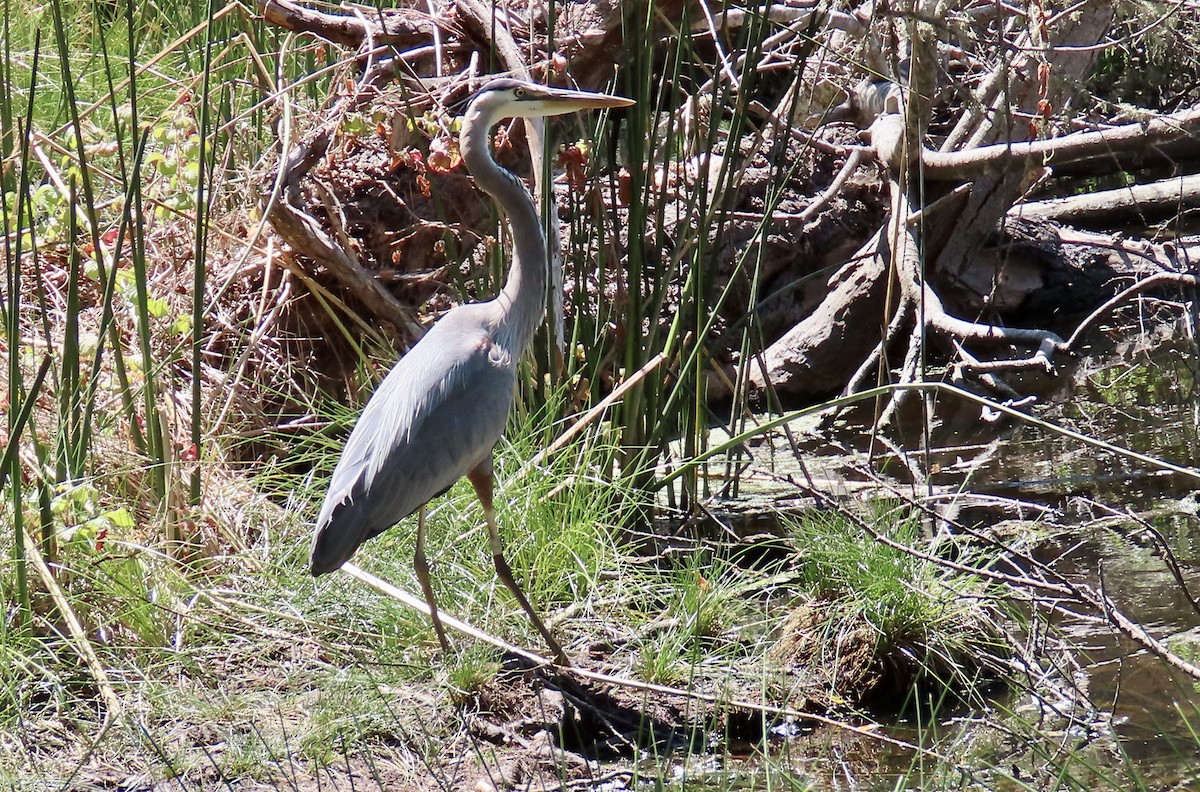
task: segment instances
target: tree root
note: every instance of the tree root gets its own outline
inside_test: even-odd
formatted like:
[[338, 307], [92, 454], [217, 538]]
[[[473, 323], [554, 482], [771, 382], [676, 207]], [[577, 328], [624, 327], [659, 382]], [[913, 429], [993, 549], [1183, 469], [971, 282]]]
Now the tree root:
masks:
[[1165, 213], [1175, 213], [1200, 206], [1200, 173], [1149, 183], [1019, 204], [1010, 210], [1009, 216], [1019, 218], [1102, 224], [1109, 225], [1139, 221], [1150, 215], [1161, 216]]
[[867, 387], [867, 380], [872, 374], [877, 372], [879, 366], [885, 358], [887, 350], [892, 346], [902, 330], [907, 327], [911, 319], [910, 315], [912, 304], [908, 301], [901, 301], [890, 322], [885, 332], [884, 337], [851, 378], [844, 391], [844, 395], [851, 395], [859, 392]]
[[[1066, 340], [1048, 330], [1003, 327], [963, 320], [949, 314], [935, 290], [921, 280], [914, 234], [907, 230], [887, 254], [901, 277], [901, 299], [884, 336], [851, 377], [844, 392], [847, 396], [869, 387], [871, 374], [878, 370], [885, 350], [893, 345], [904, 328], [911, 328], [907, 352], [896, 381], [905, 384], [920, 382], [921, 374], [918, 364], [927, 330], [948, 338], [957, 359], [952, 365], [950, 379], [962, 388], [976, 382], [1008, 406], [1027, 405], [1034, 397], [1024, 397], [997, 375], [1001, 373], [1034, 369], [1054, 374], [1054, 354], [1078, 351], [1089, 330], [1102, 318], [1140, 294], [1170, 286], [1190, 288], [1200, 287], [1200, 276], [1174, 271], [1161, 271], [1139, 279], [1103, 303], [1080, 321]], [[1177, 266], [1180, 260], [1187, 261], [1198, 257], [1194, 243], [1155, 244], [1125, 241], [1105, 235], [1090, 235], [1063, 231], [1063, 242], [1112, 249], [1120, 259], [1144, 259], [1158, 267]], [[1035, 348], [1029, 356], [1015, 359], [980, 360], [966, 348], [969, 341], [994, 341]], [[901, 390], [881, 412], [878, 425], [885, 425], [894, 417], [905, 398]], [[890, 222], [889, 231], [895, 234], [901, 226], [909, 228], [912, 224]], [[894, 215], [902, 219], [905, 210], [901, 204]], [[893, 180], [893, 191], [900, 186]]]
[[[912, 206], [901, 174], [890, 179], [891, 209], [885, 240], [887, 248], [880, 253], [887, 256], [899, 279], [902, 305], [896, 316], [912, 314], [916, 316], [899, 382], [903, 385], [921, 381], [921, 362], [926, 330], [948, 337], [959, 353], [958, 373], [969, 371], [984, 374], [979, 380], [991, 390], [1008, 398], [1016, 396], [1015, 391], [995, 375], [999, 372], [1036, 368], [1052, 374], [1054, 370], [1053, 358], [1054, 352], [1066, 352], [1070, 347], [1057, 334], [1046, 330], [1004, 327], [964, 320], [949, 314], [936, 290], [929, 286], [924, 276], [915, 226], [910, 220]], [[1027, 358], [980, 361], [968, 353], [962, 343], [968, 341], [989, 341], [1037, 347]], [[887, 425], [899, 409], [907, 391], [898, 390], [878, 419], [878, 425]]]

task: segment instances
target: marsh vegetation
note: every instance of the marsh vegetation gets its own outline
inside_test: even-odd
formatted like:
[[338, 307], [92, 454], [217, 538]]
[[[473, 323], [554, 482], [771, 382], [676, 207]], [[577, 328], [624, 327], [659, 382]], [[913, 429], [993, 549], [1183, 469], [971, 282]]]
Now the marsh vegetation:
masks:
[[[385, 8], [51, 0], [38, 8], [6, 3], [0, 45], [0, 226], [4, 266], [0, 385], [0, 784], [12, 789], [512, 789], [786, 788], [1075, 789], [1188, 788], [1200, 758], [1196, 581], [1198, 407], [1193, 218], [1197, 153], [1197, 11], [1186, 3], [989, 4], [643, 3], [490, 4], [461, 0]], [[508, 229], [460, 164], [455, 107], [491, 72], [629, 95], [634, 108], [556, 120], [540, 139], [514, 123], [496, 133], [496, 157], [535, 188], [561, 266], [497, 461], [497, 509], [514, 572], [572, 659], [573, 671], [544, 664], [525, 616], [493, 573], [480, 511], [465, 481], [431, 504], [428, 538], [440, 607], [466, 625], [447, 657], [411, 597], [413, 525], [402, 523], [362, 548], [359, 576], [308, 577], [308, 533], [345, 435], [387, 368], [448, 306], [493, 295], [507, 268]]]

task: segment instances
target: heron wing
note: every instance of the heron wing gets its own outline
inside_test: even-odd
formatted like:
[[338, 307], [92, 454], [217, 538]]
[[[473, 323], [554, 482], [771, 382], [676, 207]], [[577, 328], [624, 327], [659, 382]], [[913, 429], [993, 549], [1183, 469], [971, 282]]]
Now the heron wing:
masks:
[[370, 399], [345, 446], [317, 521], [311, 556], [312, 572], [317, 574], [339, 568], [364, 541], [390, 527], [445, 490], [487, 457], [504, 428], [515, 390], [515, 365], [493, 344], [475, 305], [459, 307], [445, 316], [394, 367]]

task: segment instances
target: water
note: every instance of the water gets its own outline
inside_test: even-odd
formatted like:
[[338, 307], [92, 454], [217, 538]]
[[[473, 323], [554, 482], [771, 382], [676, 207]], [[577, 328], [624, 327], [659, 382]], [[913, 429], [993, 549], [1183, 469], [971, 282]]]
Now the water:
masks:
[[[1199, 480], [1085, 448], [1072, 441], [1025, 427], [1001, 444], [990, 464], [974, 472], [974, 491], [1010, 497], [1054, 508], [1053, 519], [1062, 533], [1039, 549], [1067, 579], [1084, 581], [1109, 595], [1121, 610], [1189, 660], [1200, 658], [1196, 629], [1200, 616], [1190, 597], [1200, 592], [1200, 522], [1196, 517]], [[1105, 748], [1123, 754], [1150, 785], [1196, 781], [1195, 768], [1200, 766], [1200, 739], [1192, 730], [1200, 721], [1199, 684], [1104, 625], [1066, 624], [1080, 667], [1078, 682], [1111, 726], [1116, 743]], [[1196, 359], [1187, 345], [1167, 339], [1160, 343], [1130, 345], [1083, 363], [1062, 392], [1056, 394], [1048, 418], [1056, 423], [1186, 467], [1198, 459]], [[1165, 558], [1173, 556], [1189, 596], [1177, 581]]]
[[[822, 491], [864, 497], [893, 488], [943, 505], [966, 493], [951, 513], [958, 523], [980, 531], [1010, 530], [1032, 554], [1064, 577], [1102, 590], [1126, 614], [1188, 660], [1200, 664], [1200, 614], [1164, 560], [1172, 556], [1192, 597], [1200, 594], [1200, 479], [1161, 470], [1030, 425], [983, 422], [977, 406], [941, 402], [926, 453], [919, 421], [902, 425], [898, 434], [907, 439], [886, 449], [853, 417], [834, 430], [817, 434], [811, 421], [792, 428], [800, 438], [805, 470], [790, 465], [788, 445], [776, 443], [769, 473], [743, 483], [743, 502], [785, 504], [793, 491], [777, 482], [811, 476]], [[988, 710], [939, 713], [939, 724], [900, 719], [888, 726], [891, 734], [952, 756], [980, 788], [1045, 788], [1049, 780], [1069, 788], [1200, 788], [1200, 685], [1103, 623], [1083, 621], [1042, 610], [1030, 643], [1042, 642], [1048, 665], [1045, 675], [996, 700]], [[1193, 347], [1169, 333], [1087, 353], [1054, 381], [1028, 384], [1046, 389], [1038, 417], [1099, 439], [1187, 467], [1200, 459], [1200, 384]], [[971, 784], [944, 766], [927, 773], [914, 755], [825, 730], [814, 745], [790, 745], [781, 764], [823, 789], [891, 788], [899, 776], [909, 784], [958, 789]], [[1018, 724], [1029, 724], [1046, 742], [1023, 744]], [[1063, 764], [1072, 781], [1037, 776]], [[901, 463], [897, 448], [915, 452], [916, 470]], [[1048, 760], [1043, 752], [1057, 741], [1057, 754]]]

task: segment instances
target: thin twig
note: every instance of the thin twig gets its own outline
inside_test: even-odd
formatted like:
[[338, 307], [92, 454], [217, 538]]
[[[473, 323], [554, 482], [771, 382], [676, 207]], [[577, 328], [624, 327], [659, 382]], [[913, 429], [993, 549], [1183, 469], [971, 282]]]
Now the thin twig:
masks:
[[639, 383], [659, 366], [666, 358], [665, 353], [659, 353], [648, 361], [598, 403], [575, 421], [572, 425], [550, 444], [525, 463], [515, 475], [519, 478], [551, 455], [557, 452], [584, 429], [601, 417], [610, 406], [624, 396], [627, 391]]
[[1067, 349], [1073, 349], [1084, 333], [1102, 316], [1135, 295], [1160, 284], [1167, 283], [1195, 288], [1200, 282], [1196, 276], [1178, 273], [1162, 272], [1151, 276], [1135, 283], [1111, 298], [1091, 313], [1079, 324], [1066, 343]]
[[105, 705], [104, 719], [99, 731], [102, 735], [115, 723], [122, 710], [121, 703], [113, 685], [88, 636], [61, 587], [41, 554], [37, 541], [27, 533], [25, 547], [28, 560], [33, 564], [56, 607], [66, 624], [71, 638], [95, 681]]

